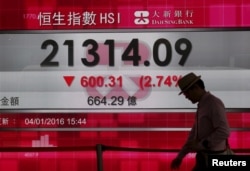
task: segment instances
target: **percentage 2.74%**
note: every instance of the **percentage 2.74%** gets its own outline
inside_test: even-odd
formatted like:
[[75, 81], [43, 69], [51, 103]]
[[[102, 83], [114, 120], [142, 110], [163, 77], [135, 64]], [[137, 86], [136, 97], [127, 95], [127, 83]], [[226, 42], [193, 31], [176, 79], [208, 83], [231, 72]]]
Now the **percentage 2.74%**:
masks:
[[144, 88], [157, 87], [166, 87], [164, 86], [173, 87], [177, 87], [178, 85], [178, 80], [183, 76], [179, 75], [171, 75], [165, 76], [161, 75], [153, 76], [148, 75], [144, 75], [140, 77], [140, 82], [139, 80], [140, 87], [143, 91]]

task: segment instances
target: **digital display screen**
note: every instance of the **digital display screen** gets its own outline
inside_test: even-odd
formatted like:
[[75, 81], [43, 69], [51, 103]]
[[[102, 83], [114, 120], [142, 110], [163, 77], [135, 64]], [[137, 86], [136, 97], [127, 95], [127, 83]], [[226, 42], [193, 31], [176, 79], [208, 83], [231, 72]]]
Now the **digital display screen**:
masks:
[[[224, 102], [227, 109], [238, 108], [249, 108], [250, 94], [249, 95], [250, 86], [248, 82], [250, 75], [249, 71], [250, 67], [249, 59], [250, 50], [249, 45], [250, 36], [249, 31], [238, 30], [234, 31], [226, 30], [203, 30], [173, 31], [149, 30], [140, 32], [132, 30], [120, 33], [112, 29], [108, 34], [103, 32], [61, 33], [50, 33], [38, 31], [37, 33], [28, 32], [7, 34], [0, 34], [1, 45], [0, 49], [2, 53], [1, 62], [1, 96], [1, 109], [82, 109], [94, 111], [103, 109], [125, 111], [123, 110], [162, 109], [182, 109], [194, 107], [186, 99], [176, 95], [180, 92], [176, 84], [182, 76], [191, 71], [201, 75], [209, 90], [215, 92]], [[234, 98], [237, 94], [238, 98]]]
[[[184, 143], [195, 120], [196, 105], [191, 103], [183, 96], [179, 96], [178, 80], [188, 73], [193, 72], [201, 76], [206, 85], [206, 89], [220, 98], [224, 102], [231, 131], [229, 142], [231, 147], [237, 155], [250, 155], [250, 60], [250, 19], [250, 1], [223, 1], [207, 0], [194, 2], [169, 0], [165, 2], [159, 0], [149, 1], [132, 1], [128, 0], [88, 2], [80, 1], [38, 0], [33, 2], [22, 0], [0, 1], [0, 143], [0, 170], [17, 171], [53, 171], [57, 170], [64, 171], [105, 171], [109, 170], [128, 171], [161, 171], [170, 170], [170, 164]], [[195, 163], [195, 153], [190, 153], [184, 159], [180, 169], [184, 171], [191, 170]]]

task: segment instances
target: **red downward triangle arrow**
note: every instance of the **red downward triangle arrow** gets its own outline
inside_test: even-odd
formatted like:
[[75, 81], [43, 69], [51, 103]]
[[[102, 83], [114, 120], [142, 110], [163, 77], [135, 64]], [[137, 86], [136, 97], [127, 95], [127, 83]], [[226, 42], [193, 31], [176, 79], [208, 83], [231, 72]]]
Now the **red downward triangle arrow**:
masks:
[[70, 86], [71, 86], [72, 83], [75, 77], [73, 76], [63, 76], [65, 81], [69, 87]]

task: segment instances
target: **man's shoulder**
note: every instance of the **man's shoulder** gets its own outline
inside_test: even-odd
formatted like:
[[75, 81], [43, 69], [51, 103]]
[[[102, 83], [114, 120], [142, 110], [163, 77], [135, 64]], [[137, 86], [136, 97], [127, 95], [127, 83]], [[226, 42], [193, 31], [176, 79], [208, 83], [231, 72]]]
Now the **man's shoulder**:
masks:
[[207, 103], [211, 103], [222, 104], [224, 105], [221, 99], [215, 95], [208, 91], [207, 93], [206, 91], [206, 95], [205, 93], [203, 101]]
[[218, 105], [222, 105], [224, 108], [224, 104], [222, 100], [217, 96], [209, 92], [208, 91], [207, 100], [208, 101], [211, 103], [217, 104]]

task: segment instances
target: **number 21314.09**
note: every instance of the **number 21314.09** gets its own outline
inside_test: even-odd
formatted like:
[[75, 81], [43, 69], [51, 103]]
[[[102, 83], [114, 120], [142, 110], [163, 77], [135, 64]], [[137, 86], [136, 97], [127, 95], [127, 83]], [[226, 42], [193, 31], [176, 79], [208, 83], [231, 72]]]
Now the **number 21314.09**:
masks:
[[[156, 65], [160, 67], [168, 66], [170, 64], [173, 54], [172, 50], [172, 46], [168, 39], [160, 38], [155, 41], [152, 48], [153, 50], [153, 60]], [[138, 66], [143, 62], [145, 66], [149, 65], [148, 61], [146, 62], [141, 60], [140, 49], [139, 51], [140, 44], [138, 39], [132, 39], [127, 45], [124, 49], [120, 59], [124, 62], [130, 62], [130, 65], [134, 66]], [[101, 54], [97, 51], [100, 47], [100, 43], [93, 39], [88, 39], [82, 43], [82, 47], [86, 47], [87, 52], [86, 57], [82, 57], [81, 60], [82, 64], [87, 67], [92, 67], [97, 66], [100, 62]], [[50, 46], [52, 46], [52, 50], [50, 52], [40, 64], [41, 67], [59, 67], [59, 61], [54, 60], [59, 50], [59, 45], [55, 40], [49, 39], [43, 42], [41, 46], [41, 50], [46, 50]], [[179, 65], [184, 66], [187, 60], [192, 49], [192, 44], [188, 39], [184, 38], [180, 38], [175, 42], [174, 47], [175, 50], [181, 57], [179, 61]], [[115, 66], [115, 50], [116, 46], [115, 44], [115, 40], [109, 39], [104, 42], [104, 46], [107, 46], [108, 50], [108, 54], [104, 56], [108, 56], [107, 64], [110, 68]], [[63, 45], [68, 47], [67, 54], [68, 61], [67, 65], [70, 67], [74, 66], [74, 40], [65, 40]], [[164, 57], [160, 55], [159, 50], [160, 46], [165, 47], [166, 52]], [[181, 46], [184, 45], [184, 48]]]

